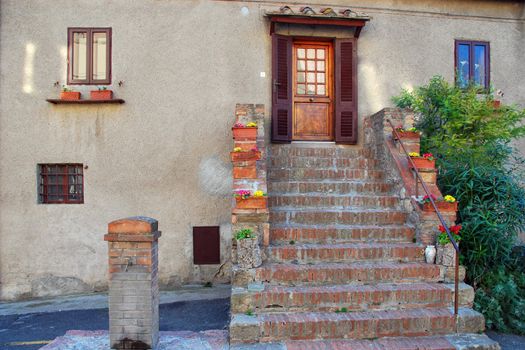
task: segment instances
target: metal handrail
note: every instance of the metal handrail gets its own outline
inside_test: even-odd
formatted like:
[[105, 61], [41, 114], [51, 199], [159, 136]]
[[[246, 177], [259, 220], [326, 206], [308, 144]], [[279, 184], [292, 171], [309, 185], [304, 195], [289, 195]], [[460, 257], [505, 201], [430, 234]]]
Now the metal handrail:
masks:
[[449, 229], [449, 228], [442, 215], [436, 205], [428, 188], [422, 178], [418, 170], [406, 149], [397, 131], [390, 120], [388, 118], [387, 121], [390, 125], [397, 139], [408, 159], [411, 165], [416, 177], [416, 196], [417, 194], [418, 179], [421, 184], [431, 203], [456, 252], [455, 257], [455, 276], [454, 281], [455, 285], [454, 302], [454, 315], [457, 323], [458, 314], [459, 292], [459, 248]]

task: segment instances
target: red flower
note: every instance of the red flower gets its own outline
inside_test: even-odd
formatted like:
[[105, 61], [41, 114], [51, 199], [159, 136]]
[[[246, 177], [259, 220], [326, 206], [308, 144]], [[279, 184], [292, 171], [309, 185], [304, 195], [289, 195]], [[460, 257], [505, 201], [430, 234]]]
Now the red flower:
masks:
[[446, 232], [446, 230], [444, 226], [440, 225], [438, 229], [439, 229], [440, 232]]

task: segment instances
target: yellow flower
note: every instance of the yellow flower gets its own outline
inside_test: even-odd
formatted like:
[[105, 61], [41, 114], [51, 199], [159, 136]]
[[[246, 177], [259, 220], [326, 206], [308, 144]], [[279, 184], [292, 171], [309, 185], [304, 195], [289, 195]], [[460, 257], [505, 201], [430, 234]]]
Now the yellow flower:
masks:
[[420, 155], [419, 153], [415, 152], [410, 152], [409, 155], [411, 157], [419, 157]]
[[260, 198], [260, 197], [264, 197], [264, 192], [260, 190], [258, 190], [253, 193], [253, 197]]
[[456, 201], [456, 200], [453, 196], [449, 195], [445, 195], [447, 196], [444, 196], [444, 201], [451, 203], [457, 202]]
[[235, 147], [233, 150], [233, 152], [242, 152], [242, 148], [240, 147]]
[[257, 123], [255, 122], [250, 122], [246, 124], [246, 127], [257, 127]]

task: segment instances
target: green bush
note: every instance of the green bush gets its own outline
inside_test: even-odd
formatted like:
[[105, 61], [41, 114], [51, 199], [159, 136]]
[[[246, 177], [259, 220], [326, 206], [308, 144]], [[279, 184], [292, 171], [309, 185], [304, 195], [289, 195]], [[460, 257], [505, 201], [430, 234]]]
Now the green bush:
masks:
[[423, 151], [436, 154], [439, 171], [438, 184], [442, 192], [453, 195], [459, 203], [458, 224], [462, 224], [461, 237], [461, 260], [467, 269], [466, 280], [476, 289], [475, 308], [484, 314], [488, 327], [502, 331], [525, 334], [525, 272], [518, 268], [512, 250], [518, 233], [525, 228], [525, 191], [523, 185], [523, 160], [517, 157], [509, 145], [510, 141], [525, 134], [525, 111], [513, 106], [494, 107], [492, 94], [480, 94], [480, 89], [472, 86], [466, 89], [461, 89], [446, 82], [442, 77], [436, 76], [431, 79], [428, 85], [416, 88], [412, 93], [404, 91], [393, 100], [408, 104], [417, 114], [416, 126], [422, 133], [421, 147]]

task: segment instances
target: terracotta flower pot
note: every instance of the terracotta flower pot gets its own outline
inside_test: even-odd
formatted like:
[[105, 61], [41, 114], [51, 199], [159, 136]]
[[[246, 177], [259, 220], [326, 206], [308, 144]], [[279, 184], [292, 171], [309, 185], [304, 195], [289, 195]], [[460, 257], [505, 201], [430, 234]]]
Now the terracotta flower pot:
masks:
[[246, 199], [244, 199], [236, 198], [236, 208], [239, 209], [266, 209], [267, 207], [267, 197], [250, 197]]
[[[435, 167], [435, 160], [429, 160], [423, 157], [410, 157], [412, 160], [414, 164], [414, 166], [418, 169], [434, 169]], [[411, 163], [409, 161], [409, 166], [412, 167]]]
[[113, 91], [111, 90], [92, 90], [94, 91], [90, 91], [90, 98], [93, 100], [111, 100], [113, 96]]
[[60, 99], [63, 100], [80, 100], [81, 93], [80, 92], [72, 91], [62, 91], [60, 94]]
[[[402, 132], [398, 131], [399, 138], [402, 140], [419, 140], [421, 135], [420, 134], [419, 132], [407, 131]], [[393, 139], [396, 140], [397, 140], [397, 138], [393, 130], [392, 135]]]
[[236, 140], [241, 140], [252, 141], [256, 140], [257, 134], [257, 127], [233, 127], [232, 130], [233, 134], [233, 138]]
[[497, 100], [494, 100], [493, 103], [493, 107], [496, 108], [500, 108], [501, 104], [501, 101]]
[[231, 160], [232, 162], [241, 161], [255, 161], [260, 159], [261, 157], [261, 152], [259, 151], [248, 151], [244, 152], [230, 152]]
[[[439, 201], [435, 201], [435, 203], [437, 207], [440, 212], [457, 212], [458, 203], [456, 202], [450, 203], [452, 202]], [[428, 202], [423, 204], [423, 211], [429, 212], [433, 212], [434, 208], [430, 202]]]

